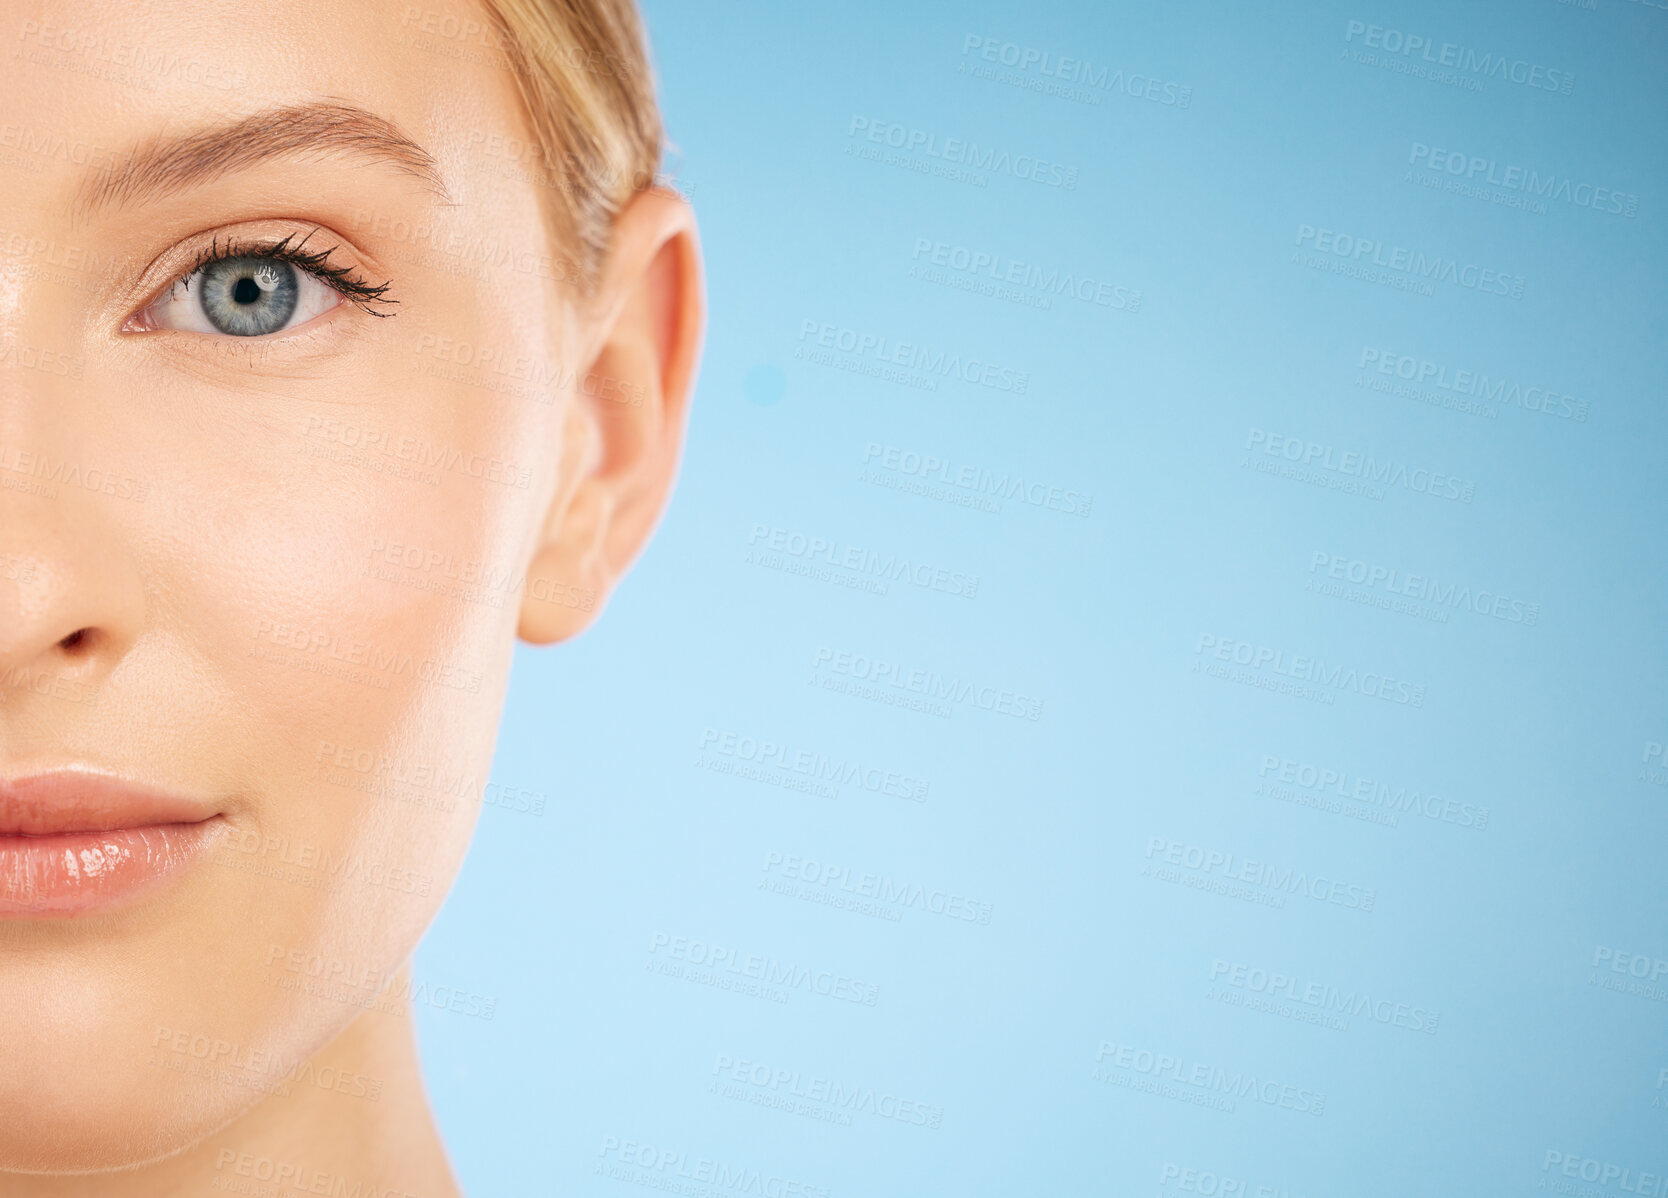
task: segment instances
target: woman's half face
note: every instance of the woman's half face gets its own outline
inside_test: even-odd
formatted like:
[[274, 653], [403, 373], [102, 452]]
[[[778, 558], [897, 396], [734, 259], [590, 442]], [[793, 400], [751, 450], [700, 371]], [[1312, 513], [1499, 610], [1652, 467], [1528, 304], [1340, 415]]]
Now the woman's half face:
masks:
[[[436, 34], [484, 27], [484, 14], [460, 0], [412, 12], [399, 4], [309, 0], [279, 6], [4, 3], [0, 16], [0, 695], [0, 1171], [110, 1167], [165, 1155], [229, 1121], [344, 1028], [359, 1011], [305, 985], [317, 972], [396, 977], [457, 872], [476, 818], [516, 628], [537, 641], [564, 637], [587, 621], [648, 530], [671, 475], [682, 411], [664, 411], [656, 313], [613, 341], [588, 294], [631, 321], [630, 287], [587, 292], [546, 216], [563, 195], [529, 146], [513, 77], [488, 40]], [[360, 1102], [380, 1080], [344, 1077], [327, 1084]]]

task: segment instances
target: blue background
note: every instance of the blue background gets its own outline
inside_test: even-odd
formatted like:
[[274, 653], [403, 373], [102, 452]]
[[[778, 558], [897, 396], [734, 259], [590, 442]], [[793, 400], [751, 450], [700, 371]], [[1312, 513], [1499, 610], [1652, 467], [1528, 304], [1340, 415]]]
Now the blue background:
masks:
[[[518, 656], [493, 778], [549, 797], [542, 816], [488, 806], [462, 877], [418, 954], [419, 978], [495, 997], [493, 1020], [419, 1007], [422, 1048], [438, 1115], [464, 1184], [474, 1194], [803, 1193], [1368, 1195], [1620, 1192], [1621, 1177], [1568, 1178], [1563, 1160], [1668, 1174], [1668, 983], [1627, 973], [1668, 959], [1668, 774], [1644, 756], [1668, 737], [1663, 600], [1667, 10], [1641, 3], [1160, 5], [692, 5], [646, 4], [677, 177], [702, 221], [712, 318], [680, 486], [658, 537], [597, 626], [573, 644]], [[922, 278], [921, 238], [1140, 292], [1133, 312], [1029, 288], [1019, 303]], [[1417, 144], [1636, 196], [1631, 216], [1547, 197], [1538, 209], [1440, 189]], [[1376, 66], [1354, 20], [1569, 74], [1569, 94], [1458, 69], [1479, 88]], [[1072, 188], [976, 169], [979, 184], [860, 154], [883, 122], [1069, 167]], [[1587, 419], [1370, 388], [1369, 350], [1576, 397]], [[1349, 276], [1308, 226], [1522, 278], [1521, 299], [1438, 280], [1426, 292]], [[735, 773], [729, 733], [926, 781], [925, 802], [847, 784], [814, 793]], [[1087, 516], [1005, 497], [994, 511], [904, 489], [913, 476], [881, 468], [887, 446], [1093, 498]], [[1043, 701], [1035, 721], [957, 701], [927, 712], [851, 694], [838, 652]], [[775, 891], [842, 892], [781, 875], [790, 855], [989, 905], [988, 924], [897, 902], [879, 916]], [[874, 1005], [787, 985], [785, 1003], [692, 979], [677, 938], [853, 980]], [[972, 598], [895, 579], [880, 593], [794, 554], [760, 556], [774, 528], [979, 579]], [[1365, 495], [1345, 471], [1294, 479], [1258, 432], [1468, 480], [1470, 503], [1391, 484]], [[873, 354], [818, 347], [824, 325], [1028, 374], [1024, 394], [944, 374], [894, 382]], [[1539, 606], [1535, 624], [1327, 579], [1331, 561], [1361, 562]], [[1334, 796], [1279, 781], [1271, 757], [1438, 798], [1437, 817]], [[984, 40], [1087, 61], [1095, 101], [1049, 93], [1037, 65], [980, 78]], [[1187, 863], [1210, 851], [1356, 887], [1353, 904], [1239, 882]], [[1419, 706], [1336, 685], [1283, 694], [1299, 656], [1421, 688]], [[1433, 1032], [1293, 999], [1310, 983], [1437, 1016]], [[1219, 961], [1299, 979], [1282, 997], [1232, 986]], [[939, 1112], [936, 1128], [885, 1115], [900, 1097]], [[1234, 665], [1236, 644], [1279, 653], [1278, 664]], [[834, 1080], [851, 1104], [794, 1095]], [[1204, 1082], [1239, 1075], [1276, 1101]], [[1128, 94], [1131, 75], [1161, 80], [1154, 99]]]

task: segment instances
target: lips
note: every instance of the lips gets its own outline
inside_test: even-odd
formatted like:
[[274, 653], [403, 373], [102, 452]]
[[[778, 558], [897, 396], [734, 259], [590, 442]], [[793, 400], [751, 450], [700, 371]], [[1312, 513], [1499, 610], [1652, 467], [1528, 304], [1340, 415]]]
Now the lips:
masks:
[[0, 781], [0, 918], [65, 916], [109, 908], [148, 892], [182, 871], [210, 845], [214, 828], [221, 822], [212, 804], [139, 786], [108, 775], [81, 771], [63, 771]]

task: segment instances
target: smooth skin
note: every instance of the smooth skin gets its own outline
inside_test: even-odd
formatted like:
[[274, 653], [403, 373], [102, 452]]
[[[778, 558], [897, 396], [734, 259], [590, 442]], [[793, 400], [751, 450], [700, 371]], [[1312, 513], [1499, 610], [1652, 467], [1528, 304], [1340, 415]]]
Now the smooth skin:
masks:
[[[490, 45], [413, 29], [404, 4], [319, 0], [273, 4], [0, 1], [0, 704], [0, 778], [84, 767], [198, 799], [215, 812], [216, 850], [156, 891], [119, 907], [58, 919], [0, 919], [0, 1191], [8, 1195], [169, 1195], [235, 1187], [278, 1169], [431, 1198], [457, 1193], [423, 1090], [408, 1000], [409, 958], [457, 873], [479, 812], [515, 637], [546, 645], [585, 629], [652, 532], [673, 486], [705, 318], [697, 234], [689, 206], [665, 190], [639, 190], [620, 214], [595, 287], [578, 287], [543, 207], [564, 196], [532, 155], [513, 80]], [[151, 327], [141, 317], [211, 244], [300, 236], [397, 302], [383, 318], [344, 301], [290, 331], [254, 338]], [[159, 190], [109, 186], [114, 166], [265, 112], [322, 104], [364, 111], [432, 158], [432, 177], [359, 144], [291, 147], [270, 158], [177, 170]], [[479, 27], [484, 14], [462, 0], [422, 0], [437, 29]], [[321, 963], [349, 985], [303, 987]]]

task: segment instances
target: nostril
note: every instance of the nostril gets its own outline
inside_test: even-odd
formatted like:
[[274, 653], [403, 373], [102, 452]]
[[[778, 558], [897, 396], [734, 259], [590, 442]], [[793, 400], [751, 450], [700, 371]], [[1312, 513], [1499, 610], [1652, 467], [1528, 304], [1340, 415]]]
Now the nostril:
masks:
[[89, 628], [81, 628], [61, 639], [58, 646], [63, 650], [72, 654], [84, 651], [89, 648], [93, 637], [93, 630]]

